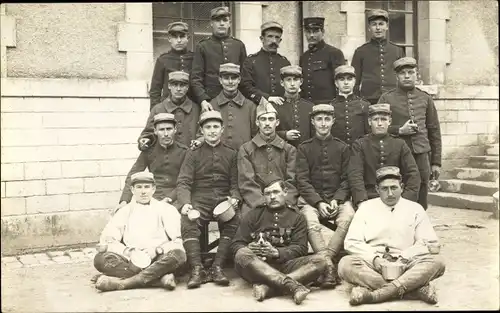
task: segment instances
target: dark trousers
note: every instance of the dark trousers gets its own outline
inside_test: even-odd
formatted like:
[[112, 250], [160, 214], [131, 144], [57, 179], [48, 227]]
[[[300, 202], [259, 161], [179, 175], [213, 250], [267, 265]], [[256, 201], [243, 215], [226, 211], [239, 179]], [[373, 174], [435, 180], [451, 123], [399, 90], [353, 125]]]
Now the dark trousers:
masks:
[[[172, 250], [162, 255], [159, 255], [153, 260], [151, 265], [142, 270], [133, 264], [121, 255], [111, 252], [102, 252], [97, 254], [94, 259], [94, 267], [101, 273], [107, 276], [122, 278], [129, 278], [141, 273], [145, 278], [145, 280], [152, 282], [169, 273], [173, 273], [181, 267], [186, 261], [186, 256], [183, 250]], [[172, 267], [172, 264], [176, 264], [176, 267]]]
[[416, 163], [420, 173], [421, 179], [421, 183], [417, 202], [426, 210], [428, 206], [427, 202], [428, 190], [428, 186], [430, 178], [431, 169], [430, 168], [429, 153], [422, 153], [420, 154], [413, 154]]
[[[247, 247], [239, 249], [235, 256], [235, 270], [239, 276], [243, 278], [246, 281], [252, 284], [267, 284], [267, 282], [261, 278], [259, 274], [254, 272], [248, 264], [252, 262], [259, 262], [266, 266], [271, 273], [275, 271], [278, 273], [289, 274], [308, 264], [314, 264], [318, 266], [319, 272], [323, 272], [325, 267], [324, 261], [322, 257], [317, 255], [304, 256], [293, 259], [283, 263], [267, 262], [263, 261], [248, 248]], [[307, 284], [313, 281], [315, 277], [310, 281], [298, 281], [303, 284]]]

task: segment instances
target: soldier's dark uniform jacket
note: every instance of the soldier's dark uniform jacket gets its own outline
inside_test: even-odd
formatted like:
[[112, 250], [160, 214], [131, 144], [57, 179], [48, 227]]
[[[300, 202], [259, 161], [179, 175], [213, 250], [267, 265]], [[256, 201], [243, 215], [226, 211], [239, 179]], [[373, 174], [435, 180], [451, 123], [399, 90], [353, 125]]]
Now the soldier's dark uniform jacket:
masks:
[[338, 95], [330, 104], [334, 107], [335, 121], [331, 131], [332, 135], [350, 145], [357, 139], [362, 137], [366, 134], [370, 133], [371, 130], [368, 123], [368, 108], [370, 103], [356, 95], [352, 94], [346, 98], [343, 96]]
[[311, 123], [310, 113], [314, 104], [311, 102], [298, 97], [296, 98], [285, 98], [285, 101], [283, 105], [273, 105], [277, 111], [280, 122], [276, 129], [277, 133], [281, 138], [286, 139], [286, 132], [293, 129], [299, 130], [301, 135], [299, 140], [286, 141], [295, 147], [296, 147], [302, 142], [310, 138], [314, 135], [314, 129]]
[[221, 142], [214, 147], [206, 143], [202, 143], [199, 147], [188, 151], [180, 170], [179, 176], [177, 180], [177, 191], [179, 208], [188, 203], [192, 204], [194, 208], [200, 211], [203, 219], [211, 219], [213, 210], [217, 204], [225, 200], [227, 196], [240, 200], [241, 198], [238, 187], [237, 160], [237, 151]]
[[300, 214], [288, 207], [276, 210], [270, 210], [264, 205], [253, 210], [244, 216], [240, 223], [239, 227], [231, 245], [231, 251], [235, 254], [240, 249], [247, 246], [251, 242], [257, 241], [261, 233], [263, 233], [263, 238], [279, 250], [279, 259], [269, 260], [267, 262], [281, 264], [293, 259], [307, 255], [308, 248], [307, 243], [307, 226], [305, 218]]
[[177, 131], [175, 135], [175, 139], [187, 146], [191, 145], [191, 140], [196, 139], [197, 123], [199, 119], [200, 111], [200, 106], [195, 104], [187, 97], [182, 104], [177, 105], [172, 102], [170, 98], [168, 98], [163, 101], [155, 105], [151, 111], [145, 127], [141, 133], [138, 140], [142, 138], [150, 138], [153, 144], [157, 137], [154, 134], [154, 116], [159, 113], [170, 113], [174, 114], [177, 124]]
[[334, 71], [339, 66], [345, 64], [345, 58], [343, 52], [339, 49], [327, 44], [323, 40], [321, 42], [305, 52], [300, 58], [299, 64], [303, 71], [304, 83], [303, 81], [301, 94], [302, 98], [306, 99], [316, 104], [329, 101], [335, 97], [337, 93], [334, 81]]
[[242, 71], [242, 80], [240, 84], [240, 89], [244, 96], [257, 104], [258, 104], [263, 96], [266, 100], [271, 96], [283, 96], [284, 90], [280, 83], [280, 69], [291, 64], [288, 59], [278, 53], [265, 51], [262, 48], [258, 53], [249, 55], [243, 64]]
[[379, 197], [375, 189], [376, 183], [376, 170], [385, 166], [396, 166], [400, 168], [405, 186], [402, 196], [407, 199], [413, 201], [417, 201], [420, 184], [420, 176], [417, 165], [408, 146], [406, 145], [405, 141], [388, 134], [380, 136], [378, 135], [369, 134], [353, 142], [349, 166], [348, 178], [351, 189], [354, 204], [366, 200], [377, 197]]
[[[193, 57], [193, 51], [177, 51], [173, 49], [159, 56], [155, 64], [154, 70], [153, 72], [149, 94], [150, 94], [150, 108], [167, 98], [169, 93], [168, 84], [168, 73], [176, 71], [183, 71], [189, 73], [191, 72]], [[188, 92], [188, 97], [192, 98], [191, 91]]]
[[362, 98], [367, 99], [371, 104], [375, 103], [382, 93], [386, 92], [394, 88], [397, 84], [396, 77], [393, 71], [392, 64], [398, 59], [405, 56], [404, 49], [384, 39], [380, 40], [371, 39], [370, 41], [357, 48], [354, 53], [351, 64], [355, 68], [356, 76], [356, 84], [354, 89], [355, 93], [359, 94]]
[[242, 197], [247, 205], [252, 209], [260, 205], [264, 205], [265, 201], [260, 183], [268, 175], [272, 174], [283, 178], [288, 189], [287, 204], [292, 205], [296, 205], [298, 196], [296, 185], [296, 148], [286, 142], [281, 137], [277, 136], [271, 141], [267, 143], [258, 133], [253, 139], [240, 147], [238, 154], [238, 183]]
[[166, 197], [171, 198], [174, 202], [177, 198], [176, 187], [176, 183], [180, 168], [183, 161], [188, 150], [188, 147], [178, 142], [174, 141], [171, 145], [166, 148], [163, 147], [157, 142], [146, 151], [142, 151], [134, 164], [128, 173], [120, 200], [121, 201], [131, 202], [132, 194], [130, 190], [131, 175], [144, 171], [147, 167], [152, 174], [153, 172], [156, 183], [156, 190], [153, 198], [161, 201]]
[[196, 45], [191, 74], [191, 86], [194, 96], [193, 100], [200, 104], [204, 100], [209, 101], [217, 96], [221, 92], [222, 88], [219, 82], [219, 69], [221, 64], [228, 63], [233, 63], [241, 66], [247, 55], [244, 43], [238, 39], [231, 36], [223, 38], [219, 38], [213, 35], [202, 40]]
[[[379, 103], [389, 103], [391, 108], [392, 116], [392, 123], [389, 127], [389, 133], [400, 136], [400, 138], [404, 139], [414, 154], [418, 154], [431, 152], [431, 164], [441, 166], [442, 145], [440, 127], [438, 116], [432, 97], [427, 93], [417, 88], [409, 91], [405, 91], [399, 88], [397, 88], [382, 95], [379, 100]], [[399, 128], [410, 119], [414, 120], [419, 127], [419, 131], [413, 135], [399, 135]]]
[[341, 203], [345, 202], [350, 197], [350, 192], [348, 178], [348, 168], [350, 156], [350, 149], [348, 145], [337, 138], [329, 136], [324, 140], [315, 137], [305, 141], [299, 145], [297, 153], [297, 182], [299, 193], [309, 205], [316, 206], [320, 201], [325, 201], [328, 203], [334, 199]]

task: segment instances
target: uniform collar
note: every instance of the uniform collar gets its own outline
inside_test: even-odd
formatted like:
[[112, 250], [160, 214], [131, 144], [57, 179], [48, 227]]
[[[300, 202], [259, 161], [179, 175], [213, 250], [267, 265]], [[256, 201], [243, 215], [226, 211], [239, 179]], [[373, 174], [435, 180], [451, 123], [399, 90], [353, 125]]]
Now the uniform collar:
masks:
[[370, 42], [377, 45], [381, 44], [384, 45], [387, 43], [387, 38], [379, 39], [372, 38], [371, 37]]
[[314, 52], [319, 50], [323, 48], [326, 44], [324, 40], [323, 40], [319, 42], [315, 45], [310, 45], [308, 46], [311, 51]]
[[241, 107], [243, 106], [245, 98], [244, 97], [240, 91], [238, 89], [238, 91], [235, 97], [231, 99], [227, 98], [222, 90], [218, 95], [217, 95], [215, 99], [220, 106], [224, 105], [232, 101], [233, 102], [237, 104]]
[[320, 139], [315, 133], [314, 138], [314, 139], [321, 143], [329, 141], [332, 141], [333, 140], [333, 136], [330, 134], [329, 133], [325, 139]]
[[216, 41], [220, 42], [220, 41], [228, 39], [230, 36], [228, 35], [221, 37], [216, 36], [212, 34], [210, 38]]
[[291, 96], [293, 97], [287, 97], [286, 93], [283, 97], [284, 97], [286, 101], [294, 102], [299, 100], [300, 98], [300, 94], [299, 92], [293, 95]]
[[416, 87], [414, 87], [411, 89], [404, 89], [398, 86], [397, 88], [396, 86], [397, 91], [402, 94], [405, 94], [415, 92]]
[[370, 133], [370, 138], [375, 141], [384, 139], [388, 137], [389, 135], [388, 133], [381, 135], [375, 135], [372, 133], [371, 135]]
[[273, 52], [267, 51], [262, 48], [261, 48], [259, 52], [269, 55], [274, 56], [272, 55], [276, 55], [278, 54], [276, 50], [276, 52]]
[[169, 97], [165, 100], [164, 105], [168, 113], [172, 113], [177, 109], [179, 108], [182, 109], [185, 113], [189, 114], [191, 112], [192, 108], [192, 103], [186, 95], [186, 98], [184, 102], [182, 104], [178, 105], [174, 104]]
[[252, 138], [252, 142], [260, 148], [260, 147], [265, 146], [269, 144], [274, 146], [280, 149], [283, 149], [285, 144], [284, 140], [277, 135], [276, 134], [275, 138], [271, 141], [269, 143], [264, 140], [260, 134], [259, 132], [257, 135]]
[[182, 55], [187, 53], [188, 51], [187, 47], [186, 49], [178, 51], [174, 49], [171, 49], [169, 52], [169, 53], [178, 55]]
[[343, 101], [344, 100], [350, 100], [354, 98], [354, 94], [352, 91], [351, 93], [347, 95], [347, 97], [343, 94], [338, 94], [337, 96], [337, 100]]

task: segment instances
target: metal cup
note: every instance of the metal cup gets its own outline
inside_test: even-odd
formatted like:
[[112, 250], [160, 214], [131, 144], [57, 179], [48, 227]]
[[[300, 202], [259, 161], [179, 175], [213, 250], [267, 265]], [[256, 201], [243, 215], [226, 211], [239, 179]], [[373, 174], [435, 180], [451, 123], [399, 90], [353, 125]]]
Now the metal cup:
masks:
[[197, 220], [200, 216], [200, 212], [196, 210], [193, 209], [189, 211], [187, 215], [188, 215], [189, 220], [193, 221]]
[[404, 272], [405, 265], [399, 262], [387, 262], [382, 265], [382, 275], [385, 280], [394, 280], [401, 276]]

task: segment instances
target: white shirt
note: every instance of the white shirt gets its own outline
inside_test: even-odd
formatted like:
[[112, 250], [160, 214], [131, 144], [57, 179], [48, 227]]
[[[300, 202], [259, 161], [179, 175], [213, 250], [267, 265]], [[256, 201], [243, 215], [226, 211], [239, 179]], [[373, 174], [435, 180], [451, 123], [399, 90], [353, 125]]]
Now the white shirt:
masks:
[[100, 244], [104, 244], [108, 247], [107, 251], [116, 253], [122, 255], [126, 247], [140, 249], [146, 249], [162, 247], [165, 253], [173, 249], [180, 249], [184, 251], [181, 238], [180, 215], [176, 208], [170, 204], [152, 199], [149, 205], [144, 205], [137, 203], [133, 198], [130, 203], [121, 208], [111, 219], [102, 232], [100, 239]]
[[403, 198], [394, 206], [394, 210], [382, 202], [380, 198], [375, 198], [361, 203], [351, 223], [345, 239], [344, 247], [349, 254], [359, 255], [364, 258], [367, 262], [372, 262], [375, 256], [381, 256], [385, 251], [385, 246], [389, 247], [389, 253], [396, 257], [400, 255], [407, 259], [411, 259], [420, 255], [430, 254], [426, 244], [430, 242], [434, 244], [438, 244], [438, 238], [423, 207], [417, 203]]

